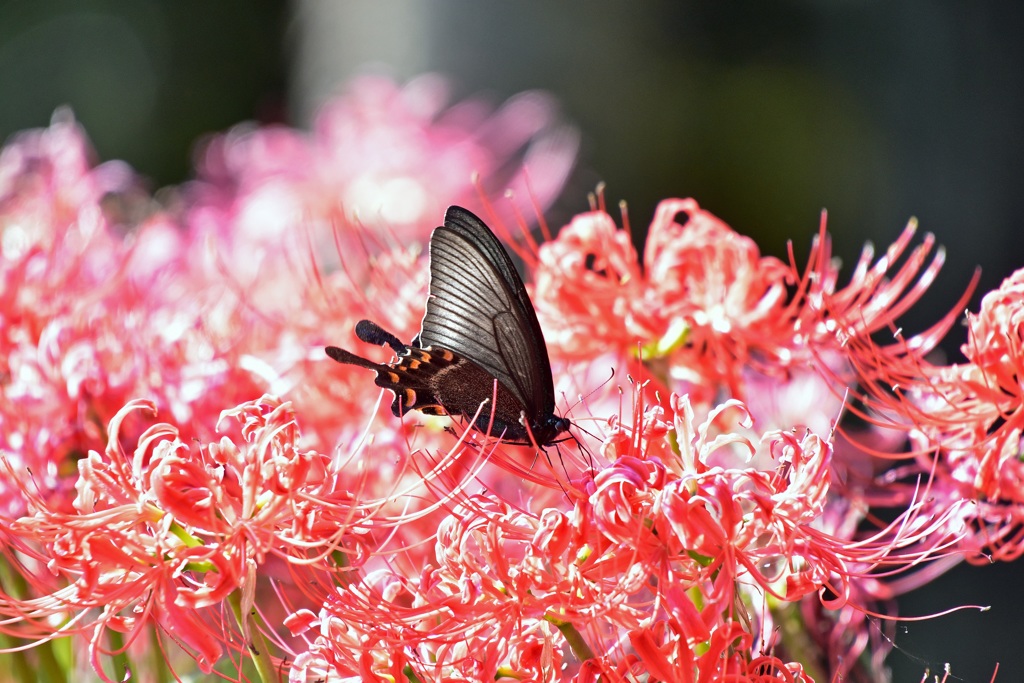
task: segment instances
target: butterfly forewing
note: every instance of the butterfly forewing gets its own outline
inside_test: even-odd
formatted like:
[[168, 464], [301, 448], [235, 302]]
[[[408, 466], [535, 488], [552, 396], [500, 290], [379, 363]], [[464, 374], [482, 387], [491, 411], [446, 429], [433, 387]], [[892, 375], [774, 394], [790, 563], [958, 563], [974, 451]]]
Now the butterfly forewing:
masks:
[[554, 394], [550, 365], [539, 324], [522, 281], [504, 249], [486, 226], [468, 211], [453, 206], [446, 215], [445, 225], [434, 230], [430, 245], [430, 283], [428, 300], [419, 338], [422, 346], [434, 346], [449, 349], [477, 364], [492, 375], [515, 396], [531, 415], [551, 415], [554, 410]]
[[537, 342], [536, 346], [543, 351], [542, 359], [550, 372], [550, 366], [539, 323], [532, 303], [515, 266], [509, 257], [505, 249], [495, 237], [491, 230], [477, 217], [469, 211], [457, 206], [450, 206], [445, 215], [445, 227], [459, 235], [476, 246], [492, 265], [497, 268], [517, 299], [519, 308], [530, 325], [529, 334]]
[[554, 442], [570, 428], [570, 421], [554, 414], [554, 392], [549, 359], [537, 316], [522, 281], [504, 248], [483, 222], [467, 210], [452, 206], [445, 215], [445, 224], [433, 232], [430, 243], [430, 281], [426, 309], [419, 334], [407, 345], [372, 321], [363, 320], [356, 325], [356, 336], [365, 343], [390, 346], [398, 358], [385, 364], [370, 361], [338, 347], [327, 347], [326, 353], [336, 361], [376, 371], [376, 384], [395, 393], [391, 409], [397, 417], [412, 409], [435, 415], [447, 413], [473, 419], [474, 428], [512, 443], [546, 445]]
[[532, 306], [516, 269], [505, 249], [494, 236], [492, 231], [480, 219], [470, 212], [457, 206], [452, 206], [446, 211], [444, 227], [474, 245], [490, 265], [499, 271], [503, 280], [508, 284], [520, 301], [520, 305], [532, 310]]

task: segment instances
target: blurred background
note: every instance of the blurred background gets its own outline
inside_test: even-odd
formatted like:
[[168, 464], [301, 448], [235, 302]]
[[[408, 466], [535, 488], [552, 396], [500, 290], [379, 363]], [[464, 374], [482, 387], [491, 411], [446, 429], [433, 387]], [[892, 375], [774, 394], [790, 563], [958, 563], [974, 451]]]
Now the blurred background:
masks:
[[[56, 106], [70, 104], [103, 159], [124, 159], [150, 180], [152, 189], [188, 180], [195, 146], [205, 136], [246, 120], [308, 126], [317, 106], [352, 75], [371, 68], [402, 80], [430, 70], [452, 78], [455, 100], [481, 93], [499, 103], [522, 90], [543, 89], [558, 97], [564, 118], [579, 128], [582, 144], [578, 166], [566, 191], [547, 217], [554, 226], [586, 207], [586, 194], [603, 180], [610, 204], [626, 199], [638, 244], [660, 198], [692, 196], [739, 232], [753, 236], [764, 252], [784, 257], [788, 239], [802, 260], [825, 208], [837, 253], [851, 265], [865, 241], [888, 246], [912, 215], [950, 251], [940, 280], [906, 323], [908, 332], [920, 330], [946, 313], [978, 265], [983, 268], [980, 292], [994, 288], [1024, 261], [1024, 40], [1024, 4], [1010, 2], [973, 5], [907, 0], [900, 2], [803, 1], [710, 3], [683, 1], [636, 5], [602, 0], [500, 3], [399, 0], [305, 0], [287, 3], [269, 0], [52, 0], [44, 4], [0, 0], [0, 140], [21, 129], [46, 126]], [[1024, 668], [1018, 625], [1024, 605], [1024, 571], [1014, 565], [959, 569], [901, 600], [901, 613], [912, 617], [966, 604], [993, 605], [990, 613], [966, 612], [900, 627], [892, 663], [896, 681], [919, 681], [923, 671], [951, 664], [954, 681], [988, 681], [998, 661], [1005, 681]], [[954, 359], [964, 334], [958, 326], [946, 350]]]

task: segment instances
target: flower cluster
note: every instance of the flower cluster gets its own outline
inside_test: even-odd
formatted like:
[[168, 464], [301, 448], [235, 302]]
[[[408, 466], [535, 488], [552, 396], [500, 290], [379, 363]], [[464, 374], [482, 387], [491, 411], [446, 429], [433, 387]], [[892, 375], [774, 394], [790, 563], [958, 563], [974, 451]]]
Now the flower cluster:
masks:
[[[575, 139], [543, 96], [524, 93], [495, 110], [474, 99], [448, 106], [444, 82], [428, 76], [401, 86], [382, 78], [361, 78], [324, 108], [311, 132], [242, 126], [205, 143], [194, 181], [154, 199], [123, 163], [94, 164], [84, 133], [64, 110], [47, 129], [20, 134], [0, 151], [0, 510], [0, 646], [17, 680], [58, 679], [89, 668], [105, 682], [145, 676], [146, 667], [265, 681], [792, 681], [883, 680], [892, 633], [869, 628], [869, 616], [896, 618], [891, 600], [962, 560], [1011, 560], [1024, 551], [1021, 449], [1024, 424], [1024, 271], [1015, 274], [968, 316], [964, 363], [940, 366], [928, 355], [955, 323], [968, 295], [928, 330], [905, 338], [897, 320], [927, 289], [944, 260], [928, 235], [915, 246], [913, 222], [879, 259], [867, 248], [844, 286], [823, 225], [806, 264], [769, 257], [691, 199], [665, 199], [654, 214], [642, 252], [600, 201], [538, 246], [519, 204], [530, 200], [538, 217], [560, 190], [573, 160]], [[393, 418], [368, 372], [329, 361], [324, 344], [361, 348], [352, 328], [362, 318], [381, 320], [405, 341], [416, 335], [428, 284], [425, 242], [449, 203], [476, 208], [523, 259], [561, 393], [581, 396], [558, 410], [573, 419], [572, 438], [540, 450], [504, 443], [442, 416]]]

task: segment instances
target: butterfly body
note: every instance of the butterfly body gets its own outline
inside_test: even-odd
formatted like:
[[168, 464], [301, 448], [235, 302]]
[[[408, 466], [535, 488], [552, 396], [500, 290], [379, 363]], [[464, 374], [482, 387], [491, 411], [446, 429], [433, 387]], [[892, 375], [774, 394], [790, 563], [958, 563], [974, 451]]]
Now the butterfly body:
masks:
[[391, 346], [398, 358], [390, 364], [376, 364], [337, 347], [326, 347], [327, 354], [336, 361], [376, 371], [375, 385], [394, 391], [393, 412], [398, 417], [413, 409], [432, 415], [447, 414], [471, 418], [479, 413], [473, 427], [509, 442], [544, 446], [557, 440], [571, 426], [568, 420], [556, 415], [550, 364], [539, 324], [524, 285], [503, 247], [487, 226], [468, 210], [452, 206], [446, 214], [444, 226], [436, 228], [430, 240], [430, 283], [426, 309], [418, 336], [408, 346], [370, 320], [356, 325], [356, 334], [363, 342]]

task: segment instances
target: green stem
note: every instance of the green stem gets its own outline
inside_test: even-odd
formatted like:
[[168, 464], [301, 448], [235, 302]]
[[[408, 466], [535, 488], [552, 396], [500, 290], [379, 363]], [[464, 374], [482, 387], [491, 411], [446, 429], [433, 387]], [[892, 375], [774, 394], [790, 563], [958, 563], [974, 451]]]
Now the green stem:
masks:
[[112, 654], [112, 661], [115, 680], [122, 680], [130, 669], [130, 664], [125, 647], [123, 634], [118, 631], [108, 629], [107, 632]]
[[574, 626], [571, 622], [565, 621], [552, 616], [546, 616], [545, 620], [555, 625], [562, 634], [574, 654], [581, 663], [595, 658], [595, 654], [584, 639], [582, 635]]
[[[279, 679], [269, 651], [269, 645], [264, 637], [260, 628], [264, 624], [257, 610], [253, 609], [248, 616], [251, 620], [248, 630], [251, 635], [252, 641], [246, 644], [249, 655], [255, 666], [260, 679], [264, 683], [278, 683]], [[228, 601], [242, 632], [246, 632], [241, 604], [240, 591], [236, 591], [229, 597]]]
[[170, 671], [167, 665], [164, 657], [162, 645], [160, 642], [160, 633], [158, 628], [150, 628], [150, 647], [152, 664], [150, 672], [154, 677], [154, 683], [170, 683]]
[[62, 646], [70, 645], [71, 638], [64, 638], [57, 640], [51, 640], [35, 648], [38, 655], [38, 670], [33, 672], [34, 677], [26, 680], [66, 681], [68, 672], [58, 659], [55, 649]]
[[[34, 647], [32, 651], [38, 660], [34, 667], [28, 651], [11, 652], [4, 655], [16, 680], [32, 683], [39, 680], [59, 682], [67, 681], [67, 669], [58, 662], [53, 649], [69, 641], [64, 638], [44, 642]], [[17, 566], [6, 558], [0, 562], [0, 593], [19, 599], [32, 593], [24, 574], [26, 570]], [[17, 646], [20, 639], [0, 633], [0, 650]]]
[[403, 669], [403, 673], [406, 677], [410, 683], [422, 683], [421, 679], [417, 676], [410, 665], [406, 665]]
[[[35, 671], [28, 660], [27, 651], [16, 651], [3, 654], [6, 666], [11, 674], [13, 680], [23, 683], [31, 683], [38, 680], [38, 671]], [[0, 634], [0, 650], [5, 650], [16, 645], [15, 639], [10, 637], [5, 634]]]

